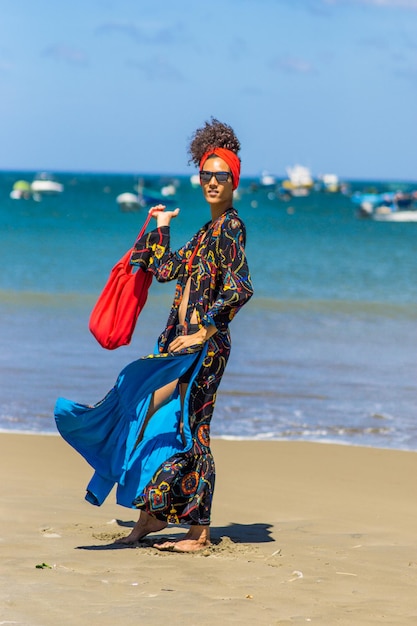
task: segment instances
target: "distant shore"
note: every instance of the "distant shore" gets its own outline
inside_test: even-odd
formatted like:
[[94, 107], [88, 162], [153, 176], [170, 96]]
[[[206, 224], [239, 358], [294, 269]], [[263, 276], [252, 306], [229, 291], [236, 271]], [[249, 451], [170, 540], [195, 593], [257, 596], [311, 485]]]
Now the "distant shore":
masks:
[[[29, 626], [142, 624], [253, 624], [264, 625], [314, 623], [324, 625], [412, 624], [416, 618], [417, 557], [415, 539], [417, 524], [417, 503], [415, 495], [417, 453], [335, 445], [296, 442], [212, 441], [217, 471], [212, 530], [213, 546], [200, 554], [190, 555], [160, 553], [151, 547], [151, 539], [136, 548], [116, 548], [112, 544], [116, 537], [127, 533], [137, 517], [136, 511], [116, 506], [112, 493], [100, 510], [84, 502], [84, 489], [93, 471], [60, 437], [0, 433], [0, 464], [2, 476], [0, 598], [2, 622]], [[171, 527], [159, 535], [171, 535], [185, 530]]]

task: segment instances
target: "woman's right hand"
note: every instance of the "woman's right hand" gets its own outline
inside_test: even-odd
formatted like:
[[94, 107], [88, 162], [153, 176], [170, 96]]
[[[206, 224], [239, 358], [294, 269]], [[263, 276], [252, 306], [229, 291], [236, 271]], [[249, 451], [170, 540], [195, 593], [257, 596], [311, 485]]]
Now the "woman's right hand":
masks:
[[166, 205], [159, 204], [151, 208], [149, 211], [157, 221], [157, 227], [169, 226], [171, 219], [176, 217], [179, 213], [180, 209], [178, 207], [174, 210], [170, 210], [166, 211]]

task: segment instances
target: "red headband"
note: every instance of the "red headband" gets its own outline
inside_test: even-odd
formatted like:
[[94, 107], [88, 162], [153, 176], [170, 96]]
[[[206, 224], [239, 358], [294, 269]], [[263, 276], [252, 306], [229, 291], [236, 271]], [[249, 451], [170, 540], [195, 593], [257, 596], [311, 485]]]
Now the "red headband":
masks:
[[228, 149], [224, 148], [212, 148], [207, 151], [202, 157], [200, 161], [200, 170], [202, 169], [207, 159], [211, 156], [215, 155], [221, 158], [226, 162], [229, 167], [231, 171], [232, 178], [233, 184], [233, 189], [236, 189], [238, 187], [240, 175], [240, 159], [235, 153]]

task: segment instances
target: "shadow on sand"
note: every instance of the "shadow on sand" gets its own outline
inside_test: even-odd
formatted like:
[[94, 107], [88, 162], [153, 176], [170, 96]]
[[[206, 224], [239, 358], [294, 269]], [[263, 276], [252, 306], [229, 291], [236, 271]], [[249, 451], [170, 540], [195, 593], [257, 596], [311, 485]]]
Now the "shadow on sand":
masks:
[[[220, 543], [225, 536], [234, 543], [255, 544], [275, 541], [271, 534], [273, 526], [265, 523], [247, 524], [231, 523], [226, 526], [211, 526], [211, 541], [214, 546]], [[105, 550], [113, 550], [128, 549], [140, 547], [152, 547], [155, 541], [161, 542], [163, 540], [171, 541], [178, 538], [178, 534], [170, 534], [165, 532], [162, 538], [160, 534], [150, 537], [146, 537], [141, 541], [131, 544], [123, 544], [113, 543], [78, 546], [77, 549], [96, 551]], [[116, 520], [118, 526], [130, 528], [134, 527], [135, 521], [128, 521]], [[186, 531], [188, 527], [181, 527]]]

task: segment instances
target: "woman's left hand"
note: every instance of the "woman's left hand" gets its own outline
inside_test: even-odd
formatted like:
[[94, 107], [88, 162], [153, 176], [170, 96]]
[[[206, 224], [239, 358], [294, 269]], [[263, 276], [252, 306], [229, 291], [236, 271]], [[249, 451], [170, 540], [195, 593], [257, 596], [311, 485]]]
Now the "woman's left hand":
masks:
[[171, 219], [177, 217], [180, 211], [179, 207], [174, 210], [167, 210], [165, 205], [160, 204], [152, 207], [149, 211], [153, 217], [157, 220], [157, 228], [164, 226], [169, 226]]
[[207, 335], [207, 331], [204, 327], [195, 333], [190, 334], [186, 335], [180, 335], [175, 338], [169, 345], [168, 350], [170, 352], [178, 352], [189, 347], [197, 345], [201, 345], [205, 342]]

